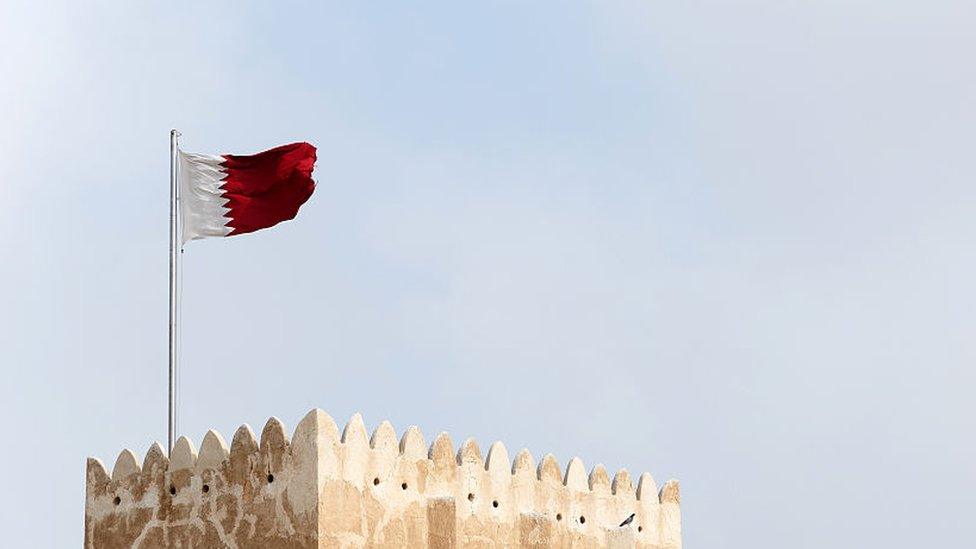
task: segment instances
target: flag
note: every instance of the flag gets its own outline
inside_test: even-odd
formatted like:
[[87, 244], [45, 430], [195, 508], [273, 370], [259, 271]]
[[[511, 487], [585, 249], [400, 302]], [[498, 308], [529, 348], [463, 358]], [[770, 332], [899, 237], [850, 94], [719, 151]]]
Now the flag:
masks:
[[316, 148], [308, 143], [300, 142], [278, 147], [252, 155], [206, 155], [179, 151], [179, 201], [182, 224], [182, 242], [209, 237], [224, 237], [247, 233], [270, 227], [295, 217], [299, 209], [313, 193], [315, 184], [311, 176], [316, 159]]

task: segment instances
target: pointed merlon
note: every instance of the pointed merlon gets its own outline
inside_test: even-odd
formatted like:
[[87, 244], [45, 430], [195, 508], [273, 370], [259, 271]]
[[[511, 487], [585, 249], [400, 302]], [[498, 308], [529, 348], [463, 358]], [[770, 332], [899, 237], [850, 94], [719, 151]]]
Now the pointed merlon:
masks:
[[86, 465], [86, 478], [89, 486], [101, 486], [106, 484], [111, 480], [101, 460], [93, 457], [88, 457]]
[[644, 472], [639, 478], [637, 490], [637, 499], [640, 501], [659, 503], [659, 491], [656, 482], [650, 473]]
[[130, 449], [124, 449], [119, 455], [114, 465], [111, 478], [114, 482], [128, 477], [132, 475], [140, 473], [140, 468], [135, 454]]
[[671, 503], [680, 504], [680, 488], [679, 483], [676, 479], [671, 479], [666, 482], [661, 490], [659, 498], [661, 503]]
[[369, 445], [375, 451], [395, 455], [399, 453], [398, 443], [395, 430], [389, 421], [384, 420], [374, 431], [370, 438]]
[[270, 417], [266, 423], [261, 433], [260, 450], [263, 455], [281, 455], [285, 453], [289, 444], [288, 438], [285, 427], [279, 419], [275, 417]]
[[399, 444], [399, 451], [401, 455], [410, 457], [415, 459], [419, 459], [426, 456], [426, 444], [423, 435], [417, 426], [410, 426], [404, 433]]
[[510, 476], [511, 463], [505, 446], [501, 441], [497, 441], [490, 446], [487, 456], [485, 467], [490, 476], [493, 480], [500, 481]]
[[214, 430], [209, 430], [204, 437], [202, 442], [200, 451], [196, 463], [196, 470], [218, 469], [228, 457], [229, 453], [227, 445], [220, 433]]
[[341, 467], [340, 450], [341, 446], [339, 430], [333, 418], [324, 411], [318, 408], [313, 408], [299, 422], [293, 434], [290, 446], [290, 453], [295, 467], [306, 470], [316, 470], [319, 474], [331, 477], [339, 473]]
[[248, 424], [243, 424], [238, 428], [233, 437], [231, 445], [229, 458], [233, 459], [237, 457], [249, 455], [258, 451], [258, 444], [253, 431]]
[[625, 469], [621, 469], [614, 477], [612, 485], [612, 492], [614, 495], [633, 494], [634, 489], [630, 477], [629, 472]]
[[193, 468], [196, 464], [197, 458], [197, 454], [191, 441], [186, 436], [181, 436], [174, 445], [168, 468], [169, 471], [176, 471]]
[[232, 483], [244, 483], [251, 475], [255, 474], [255, 466], [258, 459], [258, 443], [249, 425], [245, 424], [239, 427], [233, 437], [231, 444], [226, 471], [226, 479]]
[[538, 466], [537, 477], [540, 481], [549, 481], [555, 483], [562, 484], [562, 476], [559, 465], [554, 456], [551, 454], [546, 454]]
[[169, 463], [169, 461], [162, 447], [158, 442], [154, 442], [148, 450], [144, 458], [142, 469], [142, 471], [150, 474], [156, 471], [166, 471]]
[[591, 471], [588, 480], [588, 485], [591, 491], [599, 493], [610, 493], [610, 481], [609, 476], [603, 464], [597, 464]]
[[368, 446], [367, 434], [365, 425], [361, 414], [355, 412], [346, 425], [342, 434], [342, 443], [347, 445]]
[[307, 413], [305, 417], [298, 424], [293, 435], [293, 444], [297, 444], [299, 439], [303, 440], [300, 444], [304, 447], [311, 447], [315, 445], [320, 437], [325, 444], [331, 448], [335, 448], [340, 442], [340, 435], [336, 424], [333, 418], [323, 410], [316, 408]]
[[436, 438], [432, 444], [428, 452], [428, 458], [432, 460], [436, 466], [444, 466], [448, 464], [453, 466], [454, 458], [453, 445], [449, 435], [445, 432], [441, 432]]
[[564, 485], [572, 490], [580, 492], [587, 491], [588, 487], [587, 477], [584, 465], [579, 457], [574, 457], [568, 462], [563, 481]]
[[483, 464], [480, 449], [474, 438], [467, 438], [457, 453], [457, 464], [460, 465], [468, 464], [481, 466]]
[[512, 464], [512, 470], [511, 468], [512, 475], [518, 475], [530, 472], [534, 472], [535, 468], [535, 464], [534, 459], [531, 453], [528, 449], [522, 448], [517, 454]]

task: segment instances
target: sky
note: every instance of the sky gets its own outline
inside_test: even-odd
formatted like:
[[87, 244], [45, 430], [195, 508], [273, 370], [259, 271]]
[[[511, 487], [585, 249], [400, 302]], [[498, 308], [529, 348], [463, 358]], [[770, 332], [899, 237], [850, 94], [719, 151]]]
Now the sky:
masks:
[[198, 443], [209, 427], [229, 437], [242, 422], [258, 430], [272, 414], [292, 429], [310, 408], [321, 407], [342, 423], [359, 410], [371, 430], [388, 418], [399, 431], [418, 424], [429, 441], [441, 430], [480, 441], [570, 459], [681, 480], [684, 542], [690, 548], [951, 547], [976, 537], [975, 368], [976, 191], [973, 157], [976, 99], [976, 8], [971, 2], [819, 1], [258, 2], [6, 2], [0, 4], [0, 359], [6, 497], [0, 498], [0, 526], [10, 547], [71, 547], [82, 543], [85, 457], [97, 456], [110, 467], [124, 446], [139, 454], [166, 437], [168, 132], [177, 127], [189, 152], [246, 154], [301, 139], [318, 145], [317, 190], [295, 221], [253, 235], [191, 242], [184, 252], [179, 429]]

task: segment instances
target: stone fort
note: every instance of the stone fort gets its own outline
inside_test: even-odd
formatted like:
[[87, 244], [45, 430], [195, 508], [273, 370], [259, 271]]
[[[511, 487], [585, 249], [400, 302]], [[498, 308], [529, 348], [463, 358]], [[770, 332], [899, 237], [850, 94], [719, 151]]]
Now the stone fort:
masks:
[[[642, 473], [635, 483], [625, 469], [616, 473], [612, 479], [601, 464], [587, 473], [579, 457], [571, 459], [564, 470], [550, 453], [537, 463], [527, 449], [517, 453], [512, 461], [502, 442], [492, 443], [485, 456], [473, 438], [463, 442], [457, 451], [446, 432], [437, 436], [429, 447], [418, 428], [410, 426], [399, 439], [392, 425], [384, 420], [369, 437], [361, 415], [355, 414], [340, 433], [332, 417], [317, 408], [305, 415], [290, 438], [281, 422], [271, 417], [258, 440], [246, 424], [236, 431], [229, 448], [220, 434], [212, 430], [204, 436], [198, 453], [190, 440], [181, 436], [169, 456], [157, 442], [150, 447], [141, 465], [132, 450], [122, 450], [110, 475], [98, 458], [87, 459], [84, 548], [247, 548], [402, 547], [463, 548], [525, 547], [608, 547], [681, 549], [680, 495], [678, 481], [668, 480], [660, 490], [650, 473]], [[635, 516], [628, 525], [619, 526], [631, 513]]]

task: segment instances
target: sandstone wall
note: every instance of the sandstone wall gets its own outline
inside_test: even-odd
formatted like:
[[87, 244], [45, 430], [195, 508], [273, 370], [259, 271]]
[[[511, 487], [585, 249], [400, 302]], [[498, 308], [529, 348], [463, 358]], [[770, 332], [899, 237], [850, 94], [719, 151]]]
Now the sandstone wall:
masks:
[[[85, 528], [85, 549], [124, 547], [241, 548], [392, 547], [630, 547], [680, 549], [679, 483], [669, 480], [660, 491], [650, 474], [641, 474], [635, 488], [626, 469], [618, 472], [612, 480], [600, 464], [587, 473], [578, 457], [569, 461], [564, 473], [552, 454], [538, 462], [524, 449], [511, 461], [503, 443], [493, 443], [484, 458], [477, 442], [468, 438], [457, 451], [446, 433], [439, 434], [428, 449], [421, 431], [410, 426], [398, 441], [390, 422], [383, 422], [369, 438], [361, 416], [354, 415], [340, 434], [334, 420], [321, 410], [313, 410], [299, 423], [290, 442], [283, 426], [275, 417], [266, 422], [259, 443], [248, 426], [239, 427], [229, 448], [219, 433], [208, 431], [198, 454], [190, 440], [180, 437], [169, 459], [159, 444], [151, 446], [141, 466], [131, 450], [121, 451], [110, 477], [99, 459], [88, 459]], [[632, 524], [621, 529], [618, 524], [632, 513], [637, 514]]]

